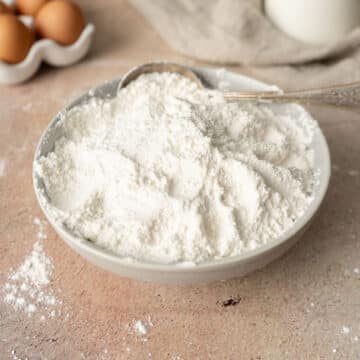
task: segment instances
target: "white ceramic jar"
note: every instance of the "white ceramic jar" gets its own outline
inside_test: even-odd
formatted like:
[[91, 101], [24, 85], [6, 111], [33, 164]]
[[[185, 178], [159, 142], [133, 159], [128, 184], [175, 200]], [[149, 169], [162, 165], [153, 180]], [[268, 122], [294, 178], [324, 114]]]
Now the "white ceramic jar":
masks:
[[347, 34], [356, 27], [360, 25], [360, 0], [265, 0], [265, 13], [277, 27], [291, 36], [301, 41], [312, 44], [330, 44], [340, 40]]

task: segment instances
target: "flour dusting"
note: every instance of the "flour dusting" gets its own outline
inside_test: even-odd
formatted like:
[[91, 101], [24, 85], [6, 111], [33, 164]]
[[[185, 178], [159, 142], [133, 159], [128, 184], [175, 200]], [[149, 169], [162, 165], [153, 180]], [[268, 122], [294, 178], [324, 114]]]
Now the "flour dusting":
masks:
[[5, 176], [6, 172], [6, 160], [2, 159], [0, 159], [0, 177], [1, 177]]
[[140, 320], [136, 320], [134, 324], [134, 329], [138, 334], [142, 335], [146, 335], [148, 331], [147, 324]]
[[132, 327], [135, 332], [138, 336], [141, 336], [142, 340], [146, 342], [148, 340], [146, 336], [148, 333], [151, 327], [155, 326], [154, 325], [152, 321], [150, 316], [147, 316], [149, 317], [145, 320], [135, 320]]
[[[49, 286], [53, 271], [53, 265], [51, 259], [45, 254], [42, 243], [38, 240], [33, 246], [31, 253], [25, 259], [21, 265], [15, 270], [10, 272], [7, 280], [2, 289], [4, 302], [12, 306], [16, 311], [20, 310], [31, 316], [38, 311], [47, 311], [47, 317], [53, 317], [57, 314], [56, 310], [56, 306], [62, 303], [57, 297], [53, 290]], [[44, 223], [39, 219], [35, 217], [34, 222], [38, 227], [38, 239], [42, 239], [46, 238], [45, 227]], [[46, 315], [41, 315], [40, 320], [43, 321], [46, 319]]]
[[92, 98], [89, 102], [64, 113], [57, 125], [64, 135], [56, 141], [54, 150], [36, 162], [35, 171], [43, 181], [48, 198], [42, 198], [43, 204], [57, 221], [78, 236], [125, 257], [161, 263], [196, 263], [233, 256], [256, 249], [278, 238], [300, 218], [313, 199], [315, 179], [313, 152], [310, 146], [318, 124], [304, 111], [297, 107], [297, 117], [264, 104], [226, 102], [219, 91], [200, 89], [189, 80], [176, 74], [155, 73], [141, 76], [119, 92], [115, 99]]

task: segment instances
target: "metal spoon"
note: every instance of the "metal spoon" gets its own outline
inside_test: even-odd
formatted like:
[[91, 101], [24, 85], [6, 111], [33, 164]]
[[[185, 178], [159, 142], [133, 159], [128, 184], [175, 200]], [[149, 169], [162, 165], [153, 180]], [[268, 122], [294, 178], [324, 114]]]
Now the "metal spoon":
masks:
[[[329, 105], [356, 108], [360, 108], [360, 82], [349, 83], [349, 84], [295, 91], [273, 91], [253, 92], [239, 91], [223, 92], [225, 98], [230, 101], [263, 101], [287, 103], [292, 102], [311, 104]], [[119, 84], [119, 89], [127, 86], [132, 81], [141, 75], [156, 72], [160, 73], [165, 72], [176, 73], [186, 77], [195, 82], [199, 87], [203, 88], [204, 86], [200, 78], [189, 68], [179, 64], [167, 62], [151, 62], [133, 68], [127, 73], [123, 77]]]

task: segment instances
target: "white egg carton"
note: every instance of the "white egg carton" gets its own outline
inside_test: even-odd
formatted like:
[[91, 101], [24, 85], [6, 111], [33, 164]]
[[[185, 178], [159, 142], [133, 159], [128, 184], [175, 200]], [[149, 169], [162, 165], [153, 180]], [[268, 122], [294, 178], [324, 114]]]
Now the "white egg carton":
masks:
[[[51, 65], [59, 67], [74, 64], [86, 55], [90, 47], [95, 30], [95, 26], [92, 24], [87, 24], [76, 42], [68, 46], [63, 46], [50, 39], [43, 39], [35, 41], [26, 57], [22, 62], [15, 64], [9, 64], [0, 60], [0, 83], [5, 84], [17, 84], [25, 81], [32, 77], [37, 71], [43, 61]], [[33, 18], [29, 16], [20, 16], [21, 21], [27, 26], [31, 28], [33, 27]], [[9, 5], [12, 5], [9, 0]]]

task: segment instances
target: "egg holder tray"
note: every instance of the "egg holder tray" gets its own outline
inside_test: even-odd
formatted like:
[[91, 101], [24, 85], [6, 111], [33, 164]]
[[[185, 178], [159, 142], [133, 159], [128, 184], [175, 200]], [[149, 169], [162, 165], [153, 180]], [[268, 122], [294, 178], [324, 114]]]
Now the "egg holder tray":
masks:
[[[76, 42], [68, 46], [63, 46], [50, 39], [41, 39], [34, 42], [26, 57], [22, 62], [15, 64], [9, 64], [0, 60], [0, 84], [17, 84], [25, 81], [32, 77], [38, 70], [43, 61], [49, 64], [58, 67], [67, 66], [77, 62], [86, 55], [90, 47], [95, 30], [95, 26], [92, 24], [87, 24]], [[19, 16], [20, 20], [28, 27], [33, 28], [33, 18], [29, 16]]]

